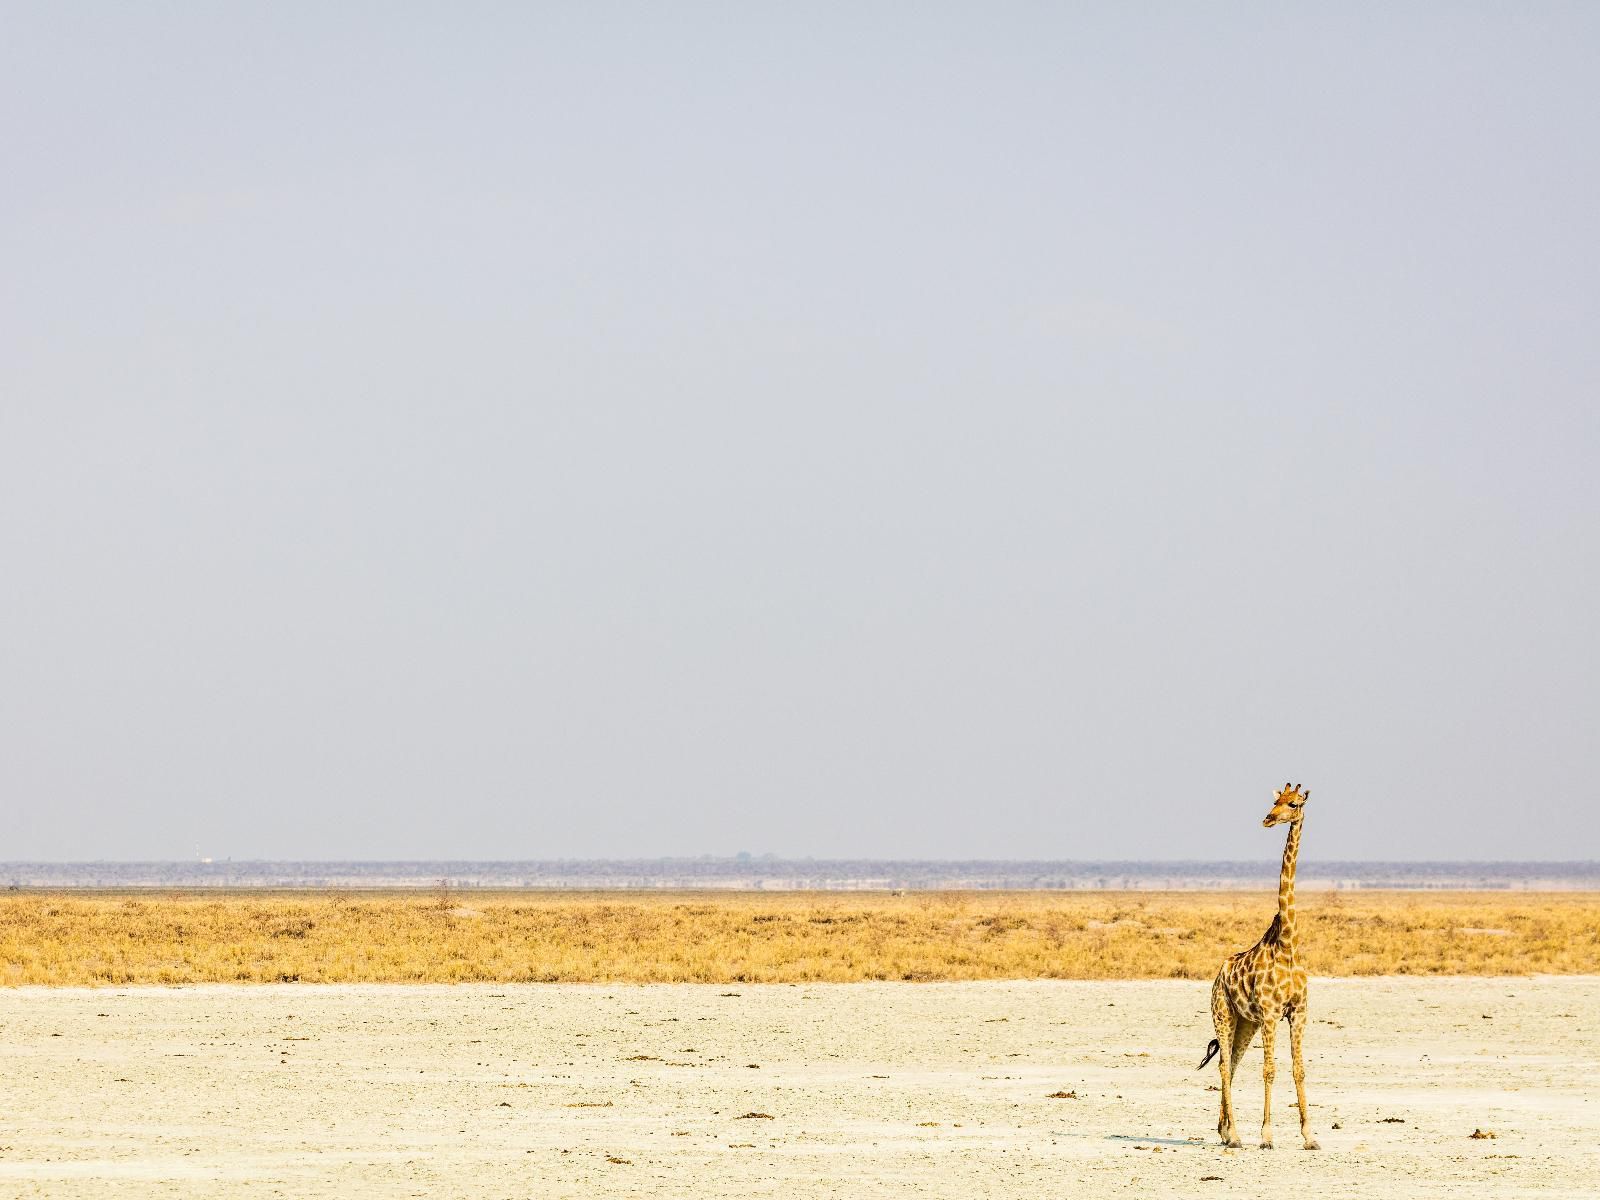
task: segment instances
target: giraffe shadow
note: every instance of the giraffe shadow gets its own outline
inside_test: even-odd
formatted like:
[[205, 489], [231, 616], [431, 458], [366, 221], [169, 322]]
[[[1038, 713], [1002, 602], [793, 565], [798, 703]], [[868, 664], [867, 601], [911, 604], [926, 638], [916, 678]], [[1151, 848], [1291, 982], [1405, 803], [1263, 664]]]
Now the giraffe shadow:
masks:
[[1182, 1139], [1151, 1137], [1145, 1137], [1117, 1134], [1105, 1135], [1105, 1140], [1119, 1142], [1186, 1147], [1196, 1147], [1205, 1143]]
[[1119, 1134], [1100, 1135], [1093, 1133], [1065, 1130], [1055, 1131], [1052, 1136], [1088, 1139], [1104, 1138], [1102, 1140], [1131, 1144], [1202, 1148], [1208, 1144], [1205, 1140], [1165, 1138], [1160, 1137]]

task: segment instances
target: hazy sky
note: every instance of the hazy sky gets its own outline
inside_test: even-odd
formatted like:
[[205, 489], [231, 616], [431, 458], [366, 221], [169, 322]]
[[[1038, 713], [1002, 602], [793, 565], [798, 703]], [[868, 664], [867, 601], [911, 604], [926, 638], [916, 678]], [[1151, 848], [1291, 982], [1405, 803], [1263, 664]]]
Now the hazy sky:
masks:
[[1312, 787], [1306, 858], [1600, 858], [1600, 6], [1582, 5], [585, 4], [3, 4], [0, 70], [0, 858], [527, 857], [773, 852], [790, 855], [1270, 858], [1283, 839], [1259, 827], [1271, 788], [1292, 777]]

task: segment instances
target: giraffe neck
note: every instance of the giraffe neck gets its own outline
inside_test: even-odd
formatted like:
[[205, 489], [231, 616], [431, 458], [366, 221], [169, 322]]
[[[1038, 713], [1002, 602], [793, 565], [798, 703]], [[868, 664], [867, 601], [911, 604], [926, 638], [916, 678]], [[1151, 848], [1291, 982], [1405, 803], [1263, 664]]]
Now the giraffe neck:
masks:
[[1289, 959], [1296, 958], [1297, 938], [1294, 886], [1297, 860], [1301, 837], [1302, 819], [1291, 822], [1283, 856], [1278, 895], [1278, 911], [1279, 941]]

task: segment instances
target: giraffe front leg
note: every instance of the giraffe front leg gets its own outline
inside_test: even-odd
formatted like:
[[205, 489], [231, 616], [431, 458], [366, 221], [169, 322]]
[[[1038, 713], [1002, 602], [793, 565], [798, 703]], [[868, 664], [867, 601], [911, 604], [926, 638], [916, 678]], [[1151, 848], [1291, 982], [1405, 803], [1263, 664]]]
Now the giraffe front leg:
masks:
[[1277, 1020], [1281, 1019], [1281, 1014], [1267, 1014], [1262, 1021], [1261, 1030], [1264, 1061], [1263, 1065], [1264, 1101], [1260, 1149], [1272, 1149], [1271, 1114], [1272, 1088], [1275, 1075], [1275, 1041]]
[[1303, 1144], [1306, 1150], [1317, 1150], [1321, 1147], [1311, 1134], [1304, 1086], [1303, 1037], [1307, 1016], [1304, 1004], [1299, 1004], [1290, 1014], [1292, 1072], [1296, 1090]]

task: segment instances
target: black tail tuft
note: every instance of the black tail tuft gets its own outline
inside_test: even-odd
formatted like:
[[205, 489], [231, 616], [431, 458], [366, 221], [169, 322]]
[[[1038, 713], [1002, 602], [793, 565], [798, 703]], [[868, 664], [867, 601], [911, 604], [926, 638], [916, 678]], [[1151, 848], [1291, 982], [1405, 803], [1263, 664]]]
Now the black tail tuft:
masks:
[[1220, 1043], [1218, 1039], [1213, 1038], [1208, 1045], [1205, 1056], [1202, 1060], [1197, 1069], [1203, 1069], [1211, 1060], [1215, 1056], [1220, 1052]]

